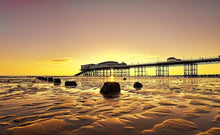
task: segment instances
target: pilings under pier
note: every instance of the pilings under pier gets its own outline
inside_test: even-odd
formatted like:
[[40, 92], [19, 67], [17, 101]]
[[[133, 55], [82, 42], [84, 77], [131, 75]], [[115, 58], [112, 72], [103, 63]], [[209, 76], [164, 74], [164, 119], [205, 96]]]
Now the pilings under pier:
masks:
[[101, 69], [88, 71], [83, 73], [83, 76], [91, 76], [104, 77], [108, 77], [113, 76], [117, 77], [130, 76], [130, 68], [124, 68], [122, 69], [117, 68], [113, 69]]
[[156, 66], [156, 76], [160, 77], [161, 76], [169, 76], [169, 66], [167, 65], [158, 65], [160, 66]]
[[198, 64], [196, 63], [191, 63], [189, 64], [184, 64], [184, 77], [194, 77], [198, 76]]
[[[171, 68], [169, 67], [182, 66], [184, 69], [184, 73], [180, 76], [190, 77], [194, 77], [198, 76], [198, 65], [215, 64], [220, 63], [220, 56], [212, 58], [203, 58], [197, 59], [185, 60], [175, 59], [175, 61], [168, 61], [151, 63], [141, 64], [136, 64], [128, 65], [124, 63], [119, 64], [118, 62], [110, 61], [97, 64], [93, 64], [81, 65], [81, 71], [73, 76], [81, 76], [79, 75], [88, 76], [137, 76], [135, 77], [149, 76], [149, 75], [146, 70], [146, 68], [150, 67], [151, 68], [152, 67], [156, 69], [156, 73], [153, 72], [155, 71], [150, 72], [151, 76], [156, 75], [154, 76], [162, 77], [171, 76], [172, 72], [170, 75]], [[113, 65], [106, 65], [106, 63], [113, 63]]]
[[[102, 69], [98, 69], [87, 71], [82, 74], [84, 76], [104, 77], [108, 77], [112, 76], [117, 77], [124, 77], [128, 76], [143, 77], [148, 76], [147, 71], [147, 67], [143, 66], [137, 66], [139, 67], [123, 68], [114, 68]], [[184, 77], [194, 77], [198, 76], [198, 64], [196, 63], [188, 63], [183, 65], [184, 67]], [[157, 65], [156, 67], [155, 65], [156, 72], [156, 76], [159, 77], [166, 77], [170, 76], [170, 66], [168, 65]], [[132, 72], [130, 71], [132, 68]]]
[[139, 77], [147, 76], [146, 69], [146, 67], [140, 66], [138, 67], [134, 67], [134, 76]]

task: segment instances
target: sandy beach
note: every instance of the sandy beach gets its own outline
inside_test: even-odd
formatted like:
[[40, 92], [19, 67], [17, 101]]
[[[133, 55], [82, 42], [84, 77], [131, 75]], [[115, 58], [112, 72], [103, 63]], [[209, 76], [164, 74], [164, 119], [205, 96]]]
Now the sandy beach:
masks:
[[[113, 135], [138, 135], [136, 134], [151, 135], [220, 135], [220, 78], [186, 78], [170, 77], [166, 78], [148, 77], [127, 77], [127, 81], [120, 77], [113, 78], [109, 77], [104, 78], [100, 77], [61, 77], [62, 83], [58, 86], [48, 82], [38, 80], [35, 78], [20, 77], [10, 78], [5, 77], [0, 79], [0, 135], [47, 135], [51, 134], [60, 135]], [[105, 98], [99, 93], [100, 89], [106, 81], [112, 81], [119, 82], [121, 89], [120, 97], [112, 98]], [[65, 87], [64, 82], [68, 80], [77, 81], [77, 87]], [[135, 90], [132, 85], [137, 81], [143, 84], [142, 90]]]

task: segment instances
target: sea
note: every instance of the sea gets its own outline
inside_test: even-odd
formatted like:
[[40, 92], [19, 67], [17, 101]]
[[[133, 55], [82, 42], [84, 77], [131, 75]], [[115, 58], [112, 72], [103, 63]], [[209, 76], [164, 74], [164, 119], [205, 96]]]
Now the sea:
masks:
[[[220, 78], [200, 78], [172, 77], [124, 77], [97, 77], [53, 77], [62, 79], [59, 86], [45, 80], [40, 80], [35, 77], [15, 76], [14, 77], [2, 76], [0, 79], [0, 135], [220, 135]], [[118, 97], [111, 98], [106, 98], [99, 92], [105, 82], [119, 82], [121, 91]], [[65, 81], [76, 81], [77, 85], [76, 87], [65, 86]], [[136, 90], [133, 86], [135, 82], [139, 82], [143, 84], [142, 89]]]

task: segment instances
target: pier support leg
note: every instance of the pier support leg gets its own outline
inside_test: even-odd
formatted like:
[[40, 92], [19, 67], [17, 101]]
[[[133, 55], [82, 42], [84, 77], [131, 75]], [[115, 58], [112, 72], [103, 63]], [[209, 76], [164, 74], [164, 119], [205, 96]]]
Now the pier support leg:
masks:
[[141, 75], [143, 78], [143, 67], [141, 67]]
[[161, 66], [156, 66], [156, 76], [161, 76]]
[[166, 77], [164, 76], [169, 76], [169, 66], [167, 65], [158, 65], [160, 66], [156, 66], [156, 76], [161, 76]]
[[123, 69], [121, 69], [121, 78], [123, 75]]
[[146, 67], [144, 67], [144, 76], [147, 76], [146, 69]]
[[128, 76], [130, 76], [130, 67], [128, 70]]
[[134, 75], [136, 78], [136, 68], [134, 66]]
[[188, 64], [185, 64], [184, 67], [184, 77], [194, 77], [198, 76], [198, 64], [196, 63], [192, 63]]
[[166, 76], [169, 76], [169, 66], [166, 66]]
[[139, 74], [140, 70], [139, 72], [139, 66], [138, 69], [138, 78], [140, 76]]

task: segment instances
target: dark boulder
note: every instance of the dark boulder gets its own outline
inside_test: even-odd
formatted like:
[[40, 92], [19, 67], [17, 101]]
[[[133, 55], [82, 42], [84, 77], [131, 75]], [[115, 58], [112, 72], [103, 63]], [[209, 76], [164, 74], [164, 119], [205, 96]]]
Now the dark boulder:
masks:
[[53, 82], [53, 77], [48, 77], [47, 81], [48, 79], [48, 82]]
[[144, 86], [139, 82], [135, 82], [133, 87], [137, 90], [142, 90], [140, 89]]
[[73, 86], [73, 87], [77, 86], [77, 83], [74, 81], [66, 81], [65, 84], [65, 86]]
[[109, 98], [117, 97], [120, 93], [120, 84], [117, 82], [105, 82], [103, 86], [100, 91], [100, 92], [104, 97]]
[[37, 77], [38, 80], [43, 80], [43, 77]]
[[53, 80], [55, 86], [56, 85], [60, 85], [61, 84], [61, 80], [58, 78], [56, 78]]

